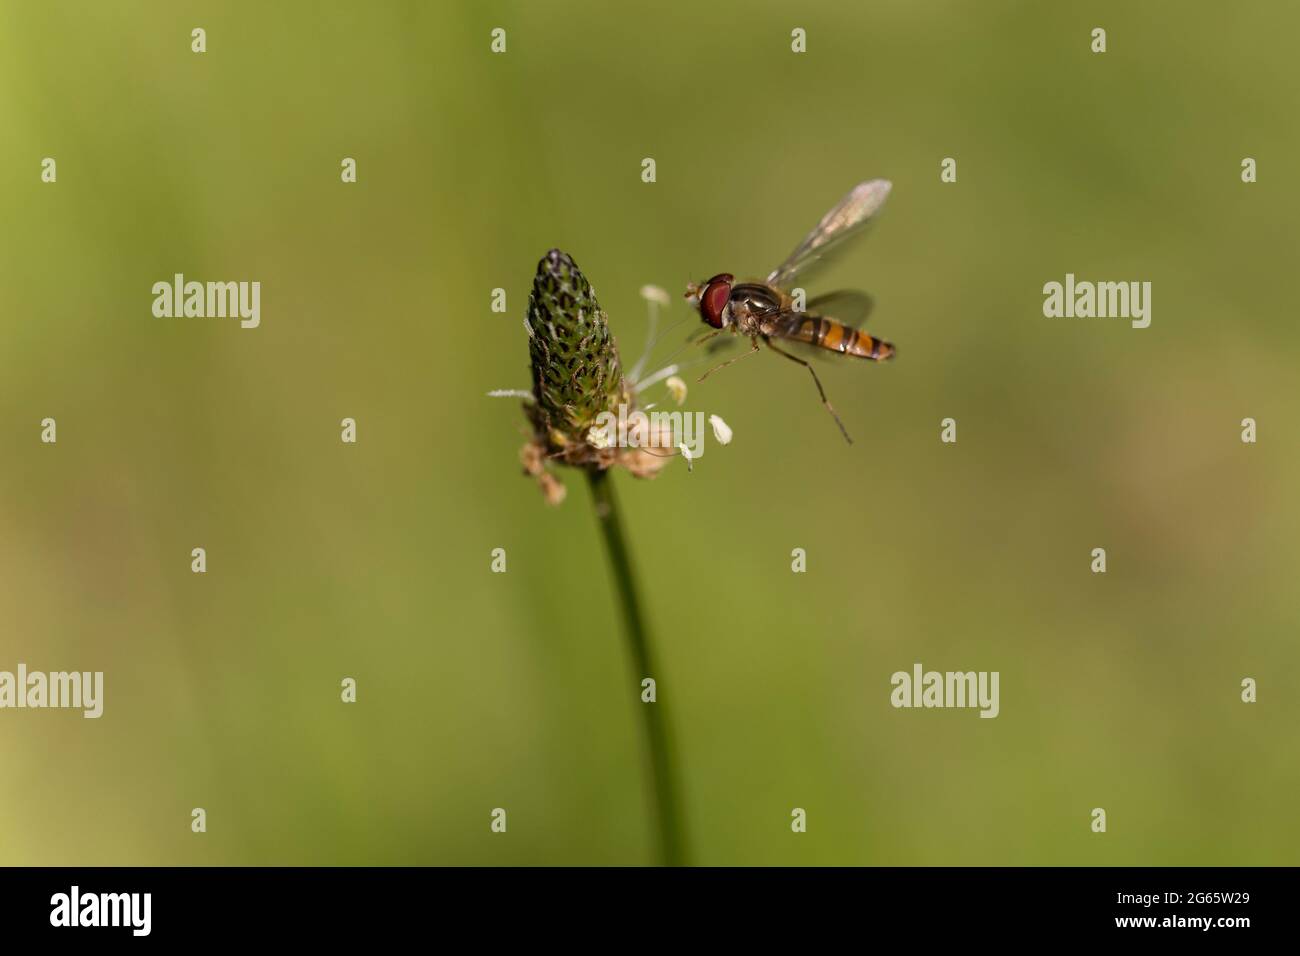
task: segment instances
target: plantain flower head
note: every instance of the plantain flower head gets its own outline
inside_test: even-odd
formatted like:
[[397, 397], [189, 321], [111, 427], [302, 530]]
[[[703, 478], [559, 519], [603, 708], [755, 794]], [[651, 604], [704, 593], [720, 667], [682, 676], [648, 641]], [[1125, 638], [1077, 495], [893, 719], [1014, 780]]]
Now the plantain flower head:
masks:
[[652, 448], [616, 447], [600, 421], [602, 414], [618, 417], [621, 405], [626, 413], [635, 410], [635, 393], [623, 373], [617, 346], [591, 284], [570, 256], [559, 249], [552, 249], [539, 262], [528, 304], [525, 328], [528, 334], [533, 386], [531, 400], [524, 404], [533, 432], [521, 458], [526, 472], [537, 479], [549, 502], [557, 503], [563, 498], [562, 487], [548, 468], [555, 463], [592, 470], [622, 466], [638, 477], [653, 477], [669, 458]]

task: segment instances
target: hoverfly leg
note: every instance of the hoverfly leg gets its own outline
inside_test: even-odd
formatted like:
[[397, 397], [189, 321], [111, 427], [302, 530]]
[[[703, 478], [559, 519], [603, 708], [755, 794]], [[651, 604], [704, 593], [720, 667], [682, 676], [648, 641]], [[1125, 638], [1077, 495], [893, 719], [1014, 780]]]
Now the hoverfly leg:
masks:
[[853, 442], [848, 432], [827, 398], [825, 391], [815, 371], [810, 363], [791, 354], [781, 349], [773, 343], [770, 338], [765, 341], [768, 348], [798, 364], [808, 369], [817, 387], [822, 403], [832, 416], [847, 442], [851, 445]]
[[697, 382], [702, 382], [711, 374], [734, 363], [747, 356], [759, 351], [759, 347], [757, 339], [753, 339], [751, 350], [715, 366], [704, 373]]

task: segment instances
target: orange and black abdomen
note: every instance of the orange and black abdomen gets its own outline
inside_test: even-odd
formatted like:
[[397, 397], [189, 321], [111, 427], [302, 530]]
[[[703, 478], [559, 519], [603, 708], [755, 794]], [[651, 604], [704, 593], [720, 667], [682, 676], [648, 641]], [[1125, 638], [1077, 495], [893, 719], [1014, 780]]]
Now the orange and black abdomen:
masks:
[[848, 355], [878, 361], [888, 360], [896, 354], [894, 346], [863, 331], [851, 328], [835, 320], [810, 314], [806, 314], [790, 326], [784, 337]]

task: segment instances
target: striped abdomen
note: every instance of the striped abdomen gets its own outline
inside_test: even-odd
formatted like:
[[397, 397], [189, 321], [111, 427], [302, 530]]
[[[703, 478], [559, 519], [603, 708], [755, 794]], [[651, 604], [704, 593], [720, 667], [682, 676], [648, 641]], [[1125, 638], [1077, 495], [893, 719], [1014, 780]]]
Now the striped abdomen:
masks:
[[835, 320], [810, 314], [805, 314], [789, 325], [781, 337], [857, 357], [879, 361], [890, 359], [896, 354], [894, 346], [863, 331], [851, 328]]

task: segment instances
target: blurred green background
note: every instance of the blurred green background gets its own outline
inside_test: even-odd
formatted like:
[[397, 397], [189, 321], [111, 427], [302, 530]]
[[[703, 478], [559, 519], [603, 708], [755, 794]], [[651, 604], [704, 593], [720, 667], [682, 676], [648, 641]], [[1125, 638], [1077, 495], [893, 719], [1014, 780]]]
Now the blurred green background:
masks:
[[[1297, 862], [1300, 406], [1294, 302], [1300, 90], [1292, 51], [1300, 10], [1287, 4], [779, 3], [5, 2], [0, 6], [0, 243], [0, 668], [104, 670], [106, 714], [96, 722], [69, 711], [0, 711], [0, 864], [636, 864], [652, 860], [636, 698], [584, 483], [552, 510], [517, 467], [524, 422], [517, 403], [484, 393], [529, 384], [522, 314], [538, 257], [559, 245], [591, 276], [630, 365], [646, 333], [645, 283], [672, 291], [673, 348], [698, 327], [677, 297], [690, 278], [766, 273], [853, 183], [879, 175], [895, 182], [883, 220], [810, 290], [861, 285], [878, 298], [870, 329], [899, 345], [896, 363], [823, 365], [822, 379], [857, 443], [845, 446], [799, 368], [759, 355], [691, 389], [687, 407], [726, 418], [736, 441], [647, 483], [616, 475], [663, 667], [658, 690], [677, 730], [695, 861], [707, 864], [1280, 864]], [[1001, 671], [1001, 715], [891, 709], [889, 675], [918, 661], [932, 669]], [[262, 324], [151, 317], [151, 284], [178, 271], [197, 279], [262, 281]], [[1152, 281], [1153, 324], [1043, 318], [1041, 286], [1070, 272], [1082, 279]], [[1107, 548], [1109, 573], [1089, 573], [1091, 548]], [[58, 445], [38, 441], [43, 417], [58, 419]], [[342, 677], [358, 679], [358, 704], [339, 702]], [[489, 833], [492, 808], [508, 809], [508, 834]], [[1109, 53], [1089, 52], [1092, 27], [1107, 28]], [[190, 549], [207, 548], [208, 574], [190, 573]], [[1244, 676], [1259, 680], [1258, 704], [1238, 700]], [[790, 808], [808, 810], [808, 833], [790, 833]], [[358, 444], [340, 443], [342, 417], [357, 418]], [[190, 833], [190, 808], [207, 809], [208, 833]], [[1089, 812], [1105, 807], [1110, 832], [1091, 834]], [[357, 158], [357, 184], [339, 182], [342, 157]], [[1244, 156], [1258, 159], [1259, 183], [1239, 181]], [[1258, 445], [1239, 441], [1245, 416], [1259, 421]], [[507, 54], [489, 52], [491, 28], [507, 29]], [[58, 183], [39, 182], [44, 156], [58, 160]], [[808, 573], [790, 573], [792, 548], [808, 550]], [[508, 313], [489, 311], [492, 288], [507, 289]], [[207, 54], [189, 51], [193, 27], [207, 29]], [[808, 53], [790, 53], [792, 28], [807, 30]], [[958, 420], [958, 444], [938, 441], [947, 416]], [[958, 183], [939, 182], [946, 156], [958, 159]], [[640, 181], [642, 158], [657, 160], [657, 183]], [[500, 546], [509, 572], [488, 571]]]

